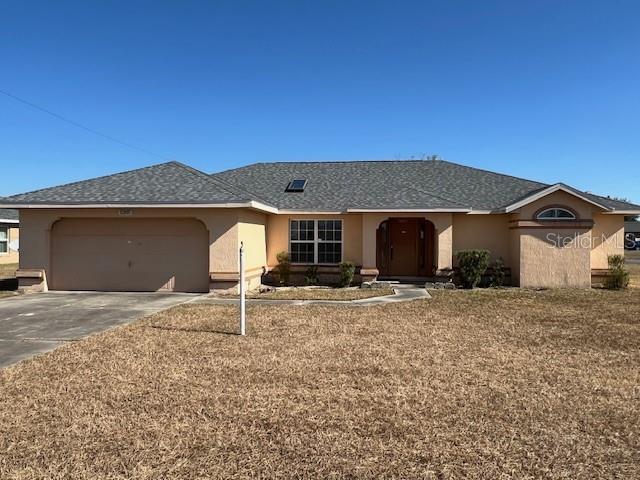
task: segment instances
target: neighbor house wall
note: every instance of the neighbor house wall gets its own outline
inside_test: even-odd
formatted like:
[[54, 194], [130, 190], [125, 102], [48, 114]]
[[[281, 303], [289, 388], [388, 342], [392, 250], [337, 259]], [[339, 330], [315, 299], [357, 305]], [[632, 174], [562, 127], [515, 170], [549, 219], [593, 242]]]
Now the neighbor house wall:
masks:
[[488, 250], [491, 255], [491, 259], [495, 260], [501, 257], [504, 261], [507, 267], [511, 267], [510, 248], [509, 225], [509, 215], [505, 214], [453, 214], [453, 243], [454, 265], [458, 265], [454, 257], [457, 251], [469, 249], [481, 249]]
[[[239, 276], [238, 263], [239, 235], [240, 237], [239, 223], [240, 215], [248, 224], [255, 219], [244, 215], [244, 209], [184, 208], [133, 208], [127, 218], [194, 218], [200, 220], [206, 227], [209, 237], [209, 270], [212, 289], [236, 288]], [[20, 270], [42, 270], [46, 276], [51, 270], [50, 258], [51, 228], [56, 221], [62, 218], [116, 218], [121, 216], [119, 209], [21, 209], [22, 239], [20, 249]], [[253, 227], [248, 226], [246, 232], [251, 232]], [[252, 264], [260, 260], [256, 257]], [[253, 239], [248, 241], [253, 245]]]
[[343, 224], [343, 260], [352, 262], [358, 265], [362, 265], [362, 214], [324, 214], [320, 215], [316, 214], [311, 215], [299, 214], [293, 215], [269, 215], [267, 219], [267, 263], [271, 268], [277, 265], [277, 254], [281, 252], [289, 252], [289, 220], [342, 220]]
[[8, 230], [8, 239], [9, 243], [8, 252], [4, 253], [0, 253], [0, 264], [17, 264], [19, 261], [19, 255], [18, 251], [11, 248], [11, 244], [17, 240], [19, 240], [20, 233], [19, 228], [13, 228], [9, 225], [4, 225], [9, 227]]

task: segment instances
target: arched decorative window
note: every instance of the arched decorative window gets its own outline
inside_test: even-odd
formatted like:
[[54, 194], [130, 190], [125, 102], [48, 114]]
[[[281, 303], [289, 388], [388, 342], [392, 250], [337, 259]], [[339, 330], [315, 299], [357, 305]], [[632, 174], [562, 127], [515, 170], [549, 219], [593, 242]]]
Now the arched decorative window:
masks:
[[548, 208], [541, 211], [537, 214], [536, 218], [540, 220], [571, 220], [576, 219], [576, 215], [571, 211], [567, 209], [563, 208], [555, 207], [551, 207], [553, 208]]

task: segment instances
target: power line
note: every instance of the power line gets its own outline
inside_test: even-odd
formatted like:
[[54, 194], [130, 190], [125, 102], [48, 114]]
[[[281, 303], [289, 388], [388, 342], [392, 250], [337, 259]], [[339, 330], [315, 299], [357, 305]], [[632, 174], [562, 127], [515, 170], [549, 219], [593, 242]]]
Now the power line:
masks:
[[103, 133], [81, 124], [49, 110], [34, 103], [19, 97], [8, 92], [0, 89], [0, 93], [19, 102], [38, 110], [74, 126], [119, 144], [145, 153], [149, 155], [161, 158], [165, 160], [169, 160], [167, 157], [146, 149], [118, 139], [112, 136]]

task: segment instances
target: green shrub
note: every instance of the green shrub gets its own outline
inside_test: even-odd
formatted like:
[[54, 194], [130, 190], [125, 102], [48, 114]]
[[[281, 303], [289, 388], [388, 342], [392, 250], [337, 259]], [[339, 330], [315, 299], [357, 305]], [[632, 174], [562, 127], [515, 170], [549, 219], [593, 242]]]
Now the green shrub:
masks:
[[319, 281], [318, 272], [318, 267], [315, 265], [311, 265], [307, 270], [304, 277], [306, 285], [311, 286], [318, 285]]
[[343, 287], [347, 287], [352, 284], [355, 273], [355, 265], [351, 262], [343, 262], [339, 264], [341, 274], [341, 278], [340, 285]]
[[486, 271], [488, 266], [490, 253], [486, 250], [464, 250], [457, 253], [458, 264], [463, 287], [466, 288], [471, 289], [475, 287], [480, 283], [482, 276]]
[[494, 261], [491, 266], [492, 268], [492, 273], [490, 283], [491, 287], [500, 287], [504, 286], [505, 278], [506, 274], [504, 261], [502, 257], [500, 257]]
[[290, 258], [288, 252], [282, 251], [277, 254], [278, 268], [279, 283], [282, 285], [288, 285], [290, 280], [291, 268]]
[[629, 271], [625, 269], [625, 259], [624, 255], [609, 255], [608, 258], [609, 274], [605, 281], [605, 288], [618, 290], [628, 288], [630, 277]]

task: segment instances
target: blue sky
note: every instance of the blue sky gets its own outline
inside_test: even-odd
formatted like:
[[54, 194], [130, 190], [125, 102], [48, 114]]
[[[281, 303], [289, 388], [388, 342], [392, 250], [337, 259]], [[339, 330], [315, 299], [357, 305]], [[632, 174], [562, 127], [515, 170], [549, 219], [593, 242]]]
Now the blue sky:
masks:
[[434, 154], [455, 162], [547, 182], [562, 181], [586, 190], [625, 197], [640, 203], [640, 43], [640, 4], [636, 1], [487, 1], [357, 2], [353, 1], [227, 2], [34, 2], [5, 1], [0, 6], [1, 89], [102, 132], [157, 153], [158, 157], [108, 141], [0, 95], [0, 157], [3, 162], [0, 196], [176, 159], [208, 172], [264, 161], [393, 159]]

